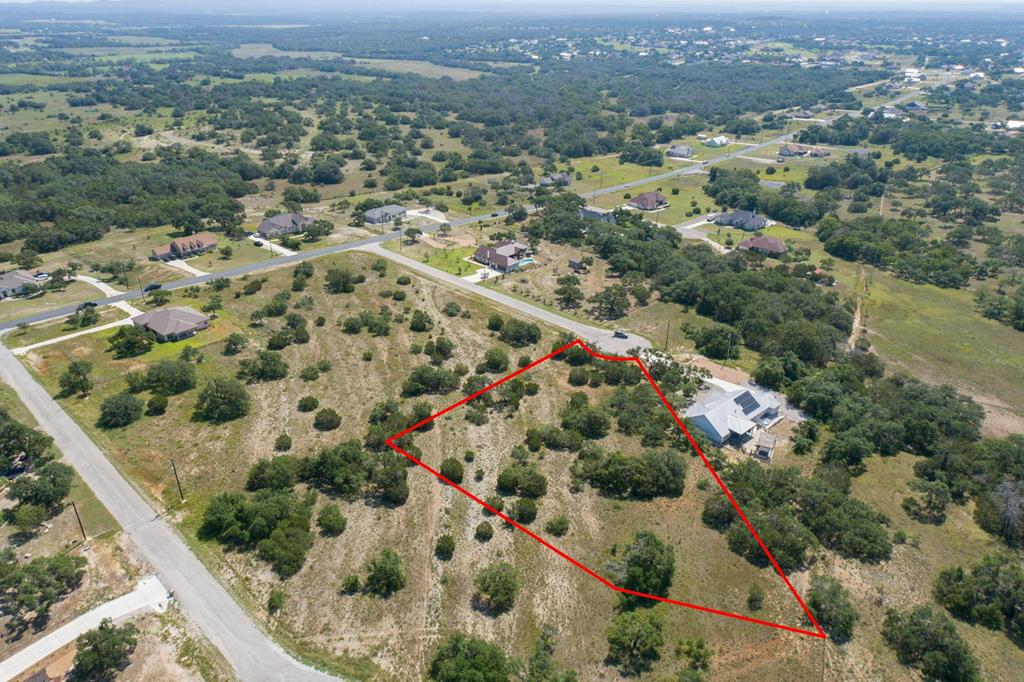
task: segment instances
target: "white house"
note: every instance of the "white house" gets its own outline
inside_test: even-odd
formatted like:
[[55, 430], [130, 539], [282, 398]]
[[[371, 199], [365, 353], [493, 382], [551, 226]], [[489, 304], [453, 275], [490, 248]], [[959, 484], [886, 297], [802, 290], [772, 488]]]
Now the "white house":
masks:
[[728, 137], [721, 135], [706, 140], [702, 143], [706, 146], [716, 148], [723, 147], [728, 145], [732, 142]]
[[[720, 383], [719, 390], [690, 406], [684, 415], [717, 446], [727, 443], [740, 443], [750, 438], [757, 427], [768, 428], [779, 420], [780, 401], [771, 393], [750, 387], [744, 387], [712, 380], [713, 383]], [[723, 391], [722, 387], [732, 387]]]

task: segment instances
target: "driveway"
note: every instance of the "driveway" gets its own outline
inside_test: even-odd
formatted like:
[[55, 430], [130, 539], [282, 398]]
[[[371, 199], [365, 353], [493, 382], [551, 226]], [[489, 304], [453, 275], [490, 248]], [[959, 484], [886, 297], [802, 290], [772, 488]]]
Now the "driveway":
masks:
[[501, 292], [471, 283], [462, 278], [442, 271], [419, 261], [383, 248], [378, 244], [365, 246], [363, 250], [399, 263], [452, 287], [486, 299], [512, 309], [523, 315], [566, 330], [595, 348], [610, 354], [625, 355], [629, 349], [638, 347], [647, 348], [651, 345], [647, 340], [639, 336], [631, 336], [625, 339], [614, 338], [612, 331], [592, 326], [563, 316]]
[[250, 235], [248, 238], [254, 242], [260, 242], [260, 248], [265, 248], [278, 255], [287, 257], [296, 255], [297, 252], [291, 250], [255, 235]]
[[0, 380], [12, 387], [43, 430], [52, 436], [66, 463], [73, 467], [132, 540], [148, 563], [154, 567], [161, 583], [174, 592], [183, 610], [228, 660], [242, 680], [301, 680], [320, 681], [333, 679], [291, 658], [258, 627], [195, 556], [175, 529], [165, 522], [117, 470], [89, 437], [32, 377], [21, 363], [7, 348], [0, 346]]
[[[75, 279], [89, 284], [93, 286], [109, 297], [121, 296], [124, 292], [119, 291], [108, 284], [98, 279], [89, 276], [81, 275], [77, 275]], [[119, 300], [110, 304], [120, 309], [127, 313], [131, 318], [142, 314], [142, 312], [124, 300]]]
[[164, 264], [195, 276], [204, 275], [208, 273], [195, 267], [182, 260], [174, 259], [172, 260], [164, 261]]
[[149, 576], [141, 580], [134, 591], [105, 603], [78, 617], [69, 623], [23, 649], [0, 663], [0, 679], [9, 680], [41, 661], [54, 652], [75, 640], [78, 636], [98, 627], [102, 620], [107, 618], [117, 622], [141, 611], [150, 609], [158, 613], [166, 612], [169, 597], [166, 589], [157, 577]]

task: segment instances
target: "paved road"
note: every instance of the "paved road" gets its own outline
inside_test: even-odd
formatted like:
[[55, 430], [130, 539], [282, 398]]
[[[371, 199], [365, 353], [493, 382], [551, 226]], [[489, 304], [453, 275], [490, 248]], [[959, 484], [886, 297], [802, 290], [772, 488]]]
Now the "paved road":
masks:
[[139, 611], [150, 609], [162, 614], [168, 606], [168, 594], [166, 589], [154, 575], [142, 579], [132, 592], [107, 602], [83, 614], [57, 630], [19, 651], [0, 663], [0, 679], [9, 680], [41, 661], [54, 652], [73, 641], [80, 635], [98, 627], [103, 619], [109, 618], [117, 622]]
[[639, 336], [632, 335], [625, 339], [616, 338], [610, 330], [595, 327], [563, 316], [520, 299], [489, 288], [471, 283], [461, 277], [447, 273], [419, 261], [383, 248], [378, 244], [364, 246], [363, 250], [394, 261], [452, 287], [466, 291], [472, 295], [482, 297], [512, 309], [524, 315], [568, 331], [579, 338], [607, 353], [623, 355], [631, 348], [640, 347], [647, 348], [651, 345], [647, 340]]
[[142, 555], [156, 571], [161, 583], [176, 593], [176, 598], [190, 618], [223, 654], [242, 680], [306, 680], [319, 682], [334, 679], [292, 659], [255, 625], [224, 588], [198, 560], [178, 533], [154, 511], [138, 492], [120, 474], [80, 427], [71, 419], [7, 348], [0, 346], [0, 380], [12, 387], [43, 429], [53, 437], [66, 462], [73, 467], [134, 542]]

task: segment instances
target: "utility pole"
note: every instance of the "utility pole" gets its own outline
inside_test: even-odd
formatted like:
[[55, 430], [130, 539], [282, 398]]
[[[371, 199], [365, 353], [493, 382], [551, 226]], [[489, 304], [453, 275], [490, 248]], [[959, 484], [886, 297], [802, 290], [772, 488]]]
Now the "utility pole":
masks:
[[83, 539], [83, 543], [87, 541], [87, 538], [85, 530], [74, 500], [72, 500], [71, 503]]
[[179, 494], [180, 500], [183, 504], [185, 501], [180, 482], [174, 461], [173, 459], [170, 460], [177, 487]]
[[670, 327], [671, 322], [667, 320], [666, 325], [666, 332], [665, 337], [664, 352], [668, 352], [669, 339]]

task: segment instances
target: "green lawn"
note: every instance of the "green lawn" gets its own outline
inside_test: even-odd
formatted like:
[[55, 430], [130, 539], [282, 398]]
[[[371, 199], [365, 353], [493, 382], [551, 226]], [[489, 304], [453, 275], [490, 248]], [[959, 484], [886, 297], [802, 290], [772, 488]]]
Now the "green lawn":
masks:
[[67, 326], [66, 319], [62, 319], [30, 326], [25, 329], [15, 329], [3, 336], [3, 343], [12, 349], [52, 339], [126, 318], [127, 314], [121, 309], [107, 306], [99, 309], [100, 320], [94, 325], [84, 328]]
[[[693, 175], [689, 176], [678, 176], [632, 188], [626, 191], [607, 194], [596, 197], [591, 203], [600, 207], [609, 209], [624, 205], [629, 201], [626, 195], [634, 196], [647, 191], [660, 191], [669, 199], [669, 205], [660, 211], [644, 213], [646, 218], [664, 224], [675, 224], [691, 220], [712, 210], [715, 206], [714, 201], [704, 193], [703, 189], [706, 179], [704, 175]], [[695, 201], [697, 206], [691, 205]]]

